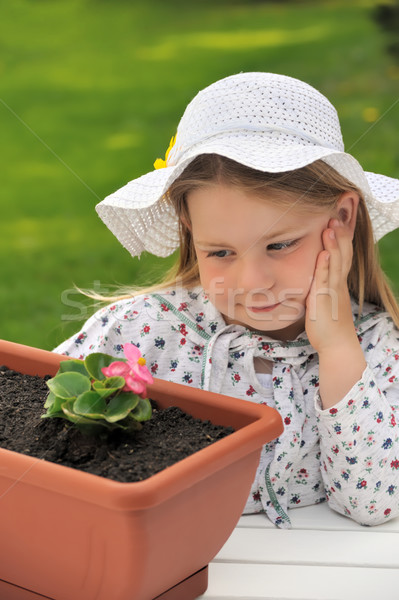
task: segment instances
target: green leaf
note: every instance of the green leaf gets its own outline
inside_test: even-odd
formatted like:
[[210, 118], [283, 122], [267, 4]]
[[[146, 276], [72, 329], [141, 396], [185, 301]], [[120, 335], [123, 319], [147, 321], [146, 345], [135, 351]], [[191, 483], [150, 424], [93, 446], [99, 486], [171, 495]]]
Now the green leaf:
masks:
[[52, 392], [50, 390], [47, 396], [46, 401], [44, 405], [44, 408], [49, 408], [54, 404], [55, 400], [58, 397]]
[[61, 407], [66, 419], [80, 426], [88, 425], [92, 425], [93, 421], [78, 414], [74, 413], [74, 400], [69, 400], [64, 402]]
[[[109, 397], [118, 392], [123, 388], [125, 384], [125, 380], [121, 377], [111, 377], [113, 378], [108, 378], [101, 381], [95, 381], [93, 384], [93, 389], [104, 399]], [[109, 388], [108, 385], [114, 386]]]
[[121, 359], [113, 357], [107, 354], [101, 353], [93, 353], [88, 355], [85, 359], [84, 364], [91, 377], [97, 380], [101, 380], [105, 379], [105, 375], [101, 372], [101, 368], [109, 366], [113, 362], [121, 360]]
[[46, 415], [49, 416], [53, 415], [55, 413], [60, 412], [62, 411], [61, 406], [65, 399], [61, 398], [50, 391], [47, 398], [46, 402], [44, 406], [47, 410]]
[[42, 419], [47, 418], [54, 418], [59, 417], [63, 418], [67, 420], [67, 418], [63, 412], [62, 411], [53, 412], [49, 413], [51, 412], [44, 413], [41, 417]]
[[135, 420], [141, 422], [146, 421], [150, 419], [152, 415], [152, 411], [151, 404], [149, 399], [145, 399], [139, 398], [139, 402], [135, 408], [130, 414], [129, 416]]
[[135, 394], [128, 392], [126, 393], [122, 393], [118, 395], [111, 399], [108, 405], [105, 415], [105, 419], [110, 423], [114, 423], [125, 418], [139, 403], [139, 397]]
[[105, 414], [104, 414], [107, 408], [107, 404], [104, 398], [99, 394], [95, 391], [87, 391], [78, 397], [76, 401], [74, 402], [73, 411], [77, 414], [94, 419], [104, 419], [106, 418]]
[[62, 414], [61, 405], [65, 400], [58, 397], [53, 392], [49, 391], [44, 407], [48, 410], [40, 417], [43, 418], [48, 418], [56, 416], [60, 416], [65, 418], [63, 412]]
[[47, 381], [47, 385], [51, 391], [57, 396], [63, 399], [70, 399], [78, 396], [91, 388], [91, 383], [89, 379], [80, 373], [74, 372], [65, 372], [67, 373], [62, 373]]
[[93, 388], [99, 391], [103, 389], [112, 389], [116, 390], [121, 389], [125, 386], [125, 379], [120, 376], [115, 376], [107, 378], [100, 381], [94, 381]]
[[70, 360], [62, 361], [60, 364], [59, 370], [57, 374], [68, 372], [77, 372], [89, 377], [89, 374], [86, 368], [85, 369], [84, 361], [77, 359], [72, 359]]
[[118, 389], [111, 389], [101, 388], [101, 387], [97, 389], [97, 388], [93, 386], [96, 393], [105, 400], [106, 399], [110, 397], [119, 391]]

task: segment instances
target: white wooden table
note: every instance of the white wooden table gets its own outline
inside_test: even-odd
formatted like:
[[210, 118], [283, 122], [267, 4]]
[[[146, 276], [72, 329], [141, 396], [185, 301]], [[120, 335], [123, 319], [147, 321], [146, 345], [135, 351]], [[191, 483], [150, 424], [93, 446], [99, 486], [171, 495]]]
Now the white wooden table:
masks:
[[292, 530], [278, 530], [263, 514], [243, 516], [229, 539], [209, 567], [209, 583], [207, 592], [198, 600], [399, 600], [399, 518], [375, 527], [364, 527], [334, 512], [325, 504], [293, 509], [289, 513], [293, 526]]

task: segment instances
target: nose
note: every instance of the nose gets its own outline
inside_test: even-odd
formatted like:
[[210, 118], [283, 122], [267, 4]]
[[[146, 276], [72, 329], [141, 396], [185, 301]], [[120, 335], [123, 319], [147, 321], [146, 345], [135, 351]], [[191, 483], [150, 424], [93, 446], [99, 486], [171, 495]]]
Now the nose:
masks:
[[257, 291], [267, 291], [272, 289], [275, 283], [276, 275], [274, 266], [266, 258], [258, 259], [251, 257], [242, 257], [238, 266], [237, 281], [237, 288], [241, 288], [247, 293]]

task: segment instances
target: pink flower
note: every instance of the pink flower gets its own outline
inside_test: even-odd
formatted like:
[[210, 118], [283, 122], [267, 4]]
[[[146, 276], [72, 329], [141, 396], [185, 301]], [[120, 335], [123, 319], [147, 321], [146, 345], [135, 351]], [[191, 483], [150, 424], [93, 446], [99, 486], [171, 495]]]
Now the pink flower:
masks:
[[145, 397], [146, 391], [146, 384], [153, 383], [153, 378], [145, 364], [146, 364], [145, 358], [143, 358], [139, 349], [134, 344], [126, 343], [124, 346], [124, 352], [127, 362], [119, 361], [115, 361], [108, 366], [101, 369], [103, 374], [107, 377], [120, 376], [125, 379], [125, 385], [122, 391], [132, 391], [137, 394]]

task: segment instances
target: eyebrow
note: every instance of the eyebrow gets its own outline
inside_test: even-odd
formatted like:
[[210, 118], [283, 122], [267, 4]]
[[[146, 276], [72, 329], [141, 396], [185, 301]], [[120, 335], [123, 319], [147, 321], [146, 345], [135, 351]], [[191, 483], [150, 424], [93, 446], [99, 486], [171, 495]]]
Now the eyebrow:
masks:
[[[293, 233], [297, 234], [297, 228], [293, 226], [292, 228], [289, 228], [275, 232], [274, 231], [272, 235], [266, 234], [260, 238], [259, 237], [259, 242], [264, 242], [268, 240], [273, 240], [277, 238], [281, 238], [286, 239], [290, 237]], [[206, 241], [194, 240], [197, 245], [208, 247], [229, 247], [230, 244], [227, 244], [223, 242], [219, 243]]]

